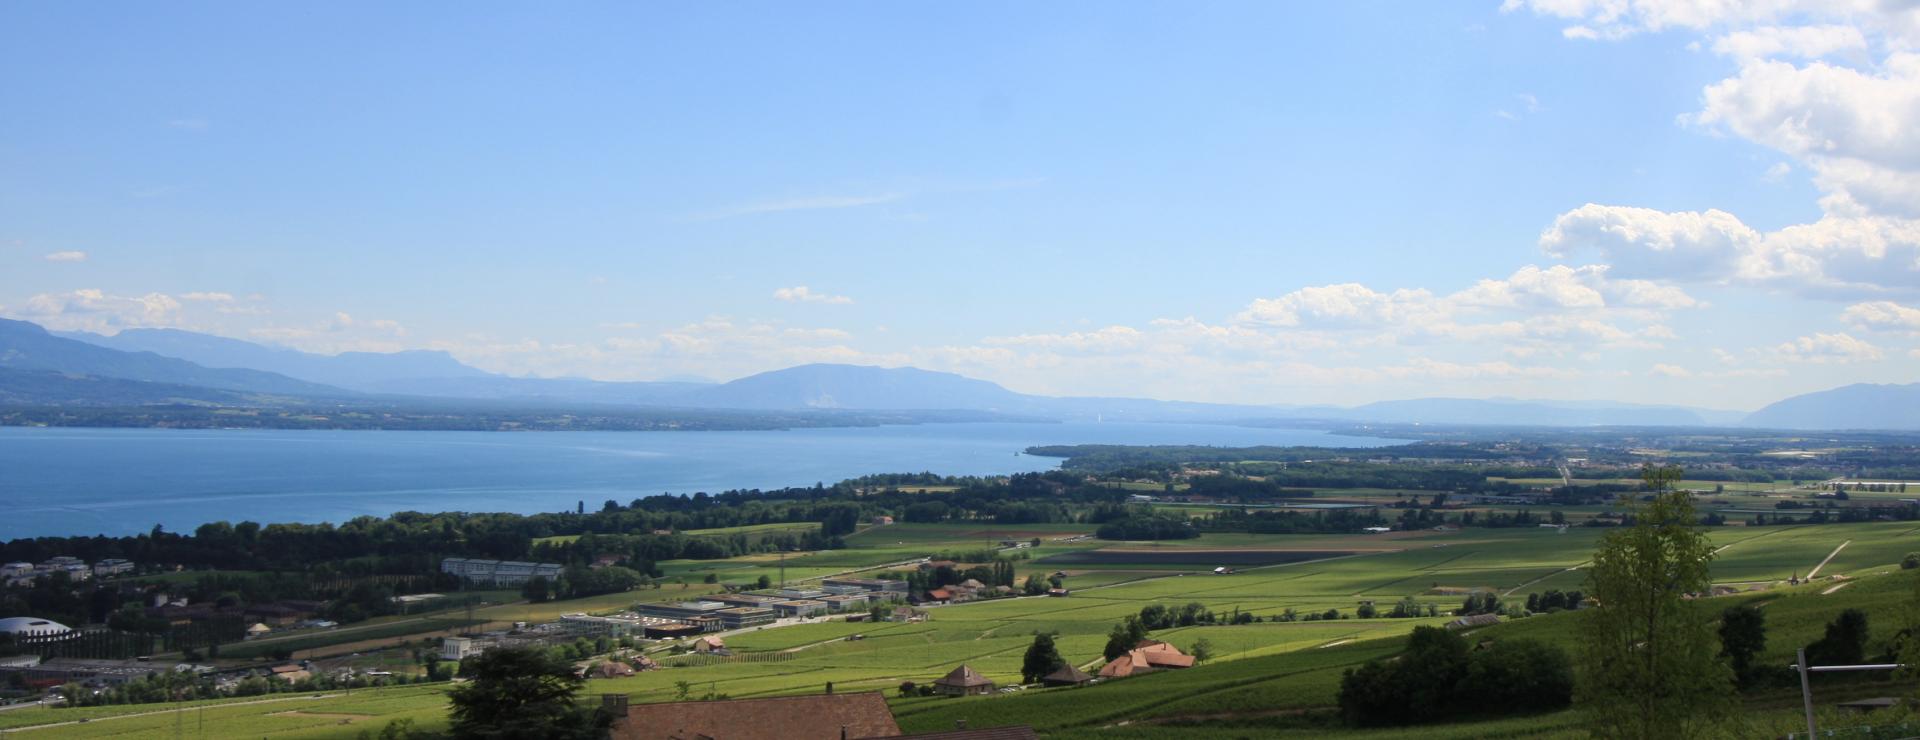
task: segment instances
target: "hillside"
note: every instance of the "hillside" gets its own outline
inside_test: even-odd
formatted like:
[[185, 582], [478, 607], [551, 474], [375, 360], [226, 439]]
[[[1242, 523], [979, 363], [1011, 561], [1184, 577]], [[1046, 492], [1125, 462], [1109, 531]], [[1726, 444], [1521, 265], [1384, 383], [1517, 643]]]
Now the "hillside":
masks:
[[225, 405], [258, 404], [269, 400], [257, 395], [238, 391], [34, 370], [23, 370], [0, 367], [0, 405], [78, 407], [140, 406], [159, 404], [180, 405]]
[[1330, 417], [1384, 423], [1438, 423], [1518, 426], [1704, 426], [1735, 421], [1739, 416], [1677, 407], [1611, 403], [1518, 400], [1514, 399], [1422, 398], [1376, 402], [1352, 408], [1325, 411]]
[[812, 364], [757, 374], [680, 396], [681, 403], [692, 406], [769, 410], [807, 408], [886, 409], [955, 409], [1001, 411], [1023, 408], [1034, 398], [1013, 392], [991, 382], [968, 378], [956, 374], [908, 368], [888, 368], [833, 364]]
[[30, 371], [49, 371], [75, 375], [111, 378], [242, 392], [335, 397], [351, 395], [342, 389], [254, 369], [209, 368], [184, 360], [147, 352], [125, 352], [53, 335], [33, 323], [0, 319], [0, 368]]
[[497, 376], [463, 364], [444, 351], [416, 350], [391, 353], [348, 352], [335, 355], [322, 355], [266, 346], [237, 339], [175, 329], [129, 329], [110, 336], [81, 332], [60, 333], [59, 336], [126, 352], [146, 352], [181, 359], [211, 368], [244, 368], [280, 374], [311, 382], [361, 390], [375, 390], [383, 383], [420, 379], [492, 378]]
[[1743, 426], [1789, 429], [1879, 429], [1902, 430], [1920, 429], [1920, 383], [1904, 384], [1857, 384], [1795, 396], [1773, 403], [1752, 413], [1742, 422]]

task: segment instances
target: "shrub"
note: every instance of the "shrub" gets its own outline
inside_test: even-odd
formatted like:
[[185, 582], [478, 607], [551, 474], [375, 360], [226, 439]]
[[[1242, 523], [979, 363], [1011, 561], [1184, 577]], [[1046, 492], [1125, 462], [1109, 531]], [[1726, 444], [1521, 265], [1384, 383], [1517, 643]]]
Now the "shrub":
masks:
[[1338, 699], [1343, 718], [1350, 724], [1364, 726], [1417, 724], [1470, 714], [1514, 714], [1557, 710], [1571, 705], [1574, 679], [1571, 661], [1563, 650], [1540, 642], [1521, 639], [1496, 642], [1490, 648], [1471, 652], [1463, 638], [1442, 628], [1418, 627], [1413, 632], [1406, 651], [1392, 660], [1374, 660], [1343, 674]]

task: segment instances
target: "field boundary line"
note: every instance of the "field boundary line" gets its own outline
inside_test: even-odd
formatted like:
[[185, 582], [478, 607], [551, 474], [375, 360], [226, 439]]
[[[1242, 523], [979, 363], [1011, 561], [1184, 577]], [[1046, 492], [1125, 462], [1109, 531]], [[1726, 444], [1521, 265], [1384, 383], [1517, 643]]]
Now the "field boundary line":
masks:
[[1850, 539], [1844, 541], [1839, 545], [1824, 559], [1809, 572], [1806, 579], [1811, 580], [1835, 557], [1846, 547], [1851, 543]]

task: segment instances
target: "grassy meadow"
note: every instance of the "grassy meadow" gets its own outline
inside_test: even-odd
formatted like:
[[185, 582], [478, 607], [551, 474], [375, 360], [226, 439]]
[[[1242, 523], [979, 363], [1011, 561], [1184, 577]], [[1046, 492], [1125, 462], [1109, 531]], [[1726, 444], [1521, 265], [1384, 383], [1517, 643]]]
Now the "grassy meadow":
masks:
[[[1470, 529], [1359, 535], [1211, 535], [1176, 543], [1061, 542], [1089, 532], [1088, 525], [991, 526], [898, 524], [859, 532], [844, 550], [787, 555], [789, 581], [915, 560], [933, 553], [978, 550], [1007, 539], [1044, 542], [1017, 562], [1018, 574], [1066, 572], [1071, 596], [1004, 599], [931, 608], [922, 623], [853, 623], [830, 621], [760, 629], [727, 638], [739, 657], [702, 664], [668, 658], [666, 670], [588, 683], [586, 694], [625, 693], [638, 703], [672, 700], [678, 681], [734, 698], [825, 691], [884, 690], [907, 731], [1014, 723], [1030, 723], [1050, 737], [1254, 737], [1371, 736], [1328, 723], [1341, 672], [1360, 663], [1394, 653], [1413, 625], [1442, 623], [1447, 618], [1353, 619], [1354, 609], [1365, 600], [1386, 608], [1405, 597], [1451, 611], [1469, 591], [1492, 591], [1518, 601], [1531, 591], [1581, 589], [1584, 565], [1604, 529]], [[1877, 647], [1903, 623], [1916, 576], [1898, 571], [1899, 558], [1920, 546], [1920, 529], [1907, 522], [1840, 525], [1714, 528], [1709, 533], [1721, 550], [1713, 567], [1715, 581], [1757, 591], [1701, 601], [1710, 609], [1747, 601], [1765, 604], [1771, 630], [1766, 661], [1785, 664], [1794, 647], [1818, 638], [1826, 621], [1846, 606], [1869, 610]], [[0, 711], [0, 728], [47, 737], [141, 737], [174, 732], [210, 737], [345, 738], [403, 717], [431, 727], [444, 723], [444, 686], [429, 685], [203, 702], [174, 713], [157, 705]], [[1215, 658], [1195, 669], [1152, 674], [1079, 689], [1047, 689], [964, 699], [894, 697], [901, 681], [929, 682], [964, 662], [1001, 684], [1017, 683], [1021, 658], [1035, 632], [1056, 632], [1062, 656], [1086, 669], [1097, 665], [1108, 628], [1149, 604], [1200, 603], [1217, 614], [1341, 611], [1343, 619], [1173, 628], [1153, 634], [1186, 649], [1205, 638]], [[679, 561], [662, 566], [686, 583], [577, 601], [502, 605], [476, 610], [478, 619], [537, 621], [568, 612], [606, 612], [644, 600], [687, 598], [715, 588], [698, 580], [709, 572], [730, 583], [777, 575], [778, 557], [755, 556], [724, 561]], [[1565, 712], [1537, 717], [1419, 728], [1425, 738], [1578, 735], [1578, 714]], [[1512, 621], [1476, 632], [1487, 637], [1526, 636], [1575, 647], [1581, 614], [1561, 613]], [[1755, 721], [1791, 720], [1796, 694], [1761, 699]], [[1828, 681], [1834, 698], [1859, 693], [1860, 682]], [[1818, 582], [1788, 587], [1786, 578], [1805, 576], [1824, 561]], [[1222, 561], [1235, 564], [1232, 575], [1210, 573]]]

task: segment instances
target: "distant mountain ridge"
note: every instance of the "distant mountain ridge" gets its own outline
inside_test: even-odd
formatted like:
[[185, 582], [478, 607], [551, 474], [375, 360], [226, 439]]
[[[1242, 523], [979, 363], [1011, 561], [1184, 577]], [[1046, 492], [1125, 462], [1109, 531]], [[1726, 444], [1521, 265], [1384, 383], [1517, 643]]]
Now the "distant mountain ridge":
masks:
[[254, 369], [238, 368], [208, 368], [189, 361], [148, 352], [125, 352], [53, 335], [37, 324], [0, 318], [0, 368], [27, 371], [44, 371], [76, 376], [89, 376], [231, 391], [293, 395], [327, 398], [353, 395], [342, 389]]
[[1868, 429], [1905, 430], [1920, 429], [1920, 383], [1906, 384], [1856, 384], [1789, 397], [1759, 409], [1745, 418], [1742, 425], [1751, 427], [1785, 429]]
[[1614, 402], [1452, 398], [1421, 398], [1375, 402], [1354, 407], [1235, 405], [1125, 398], [1051, 397], [1019, 393], [991, 382], [946, 372], [836, 364], [811, 364], [760, 373], [719, 384], [688, 382], [611, 382], [569, 378], [516, 378], [479, 370], [439, 351], [321, 355], [199, 333], [168, 329], [136, 329], [109, 336], [80, 332], [55, 335], [29, 322], [0, 319], [0, 371], [0, 403], [87, 404], [91, 402], [246, 404], [266, 396], [335, 399], [358, 394], [567, 407], [579, 405], [790, 412], [829, 410], [958, 411], [1065, 420], [1305, 423], [1455, 424], [1501, 426], [1744, 426], [1815, 429], [1920, 429], [1920, 385], [1854, 385], [1785, 399], [1753, 413]]

